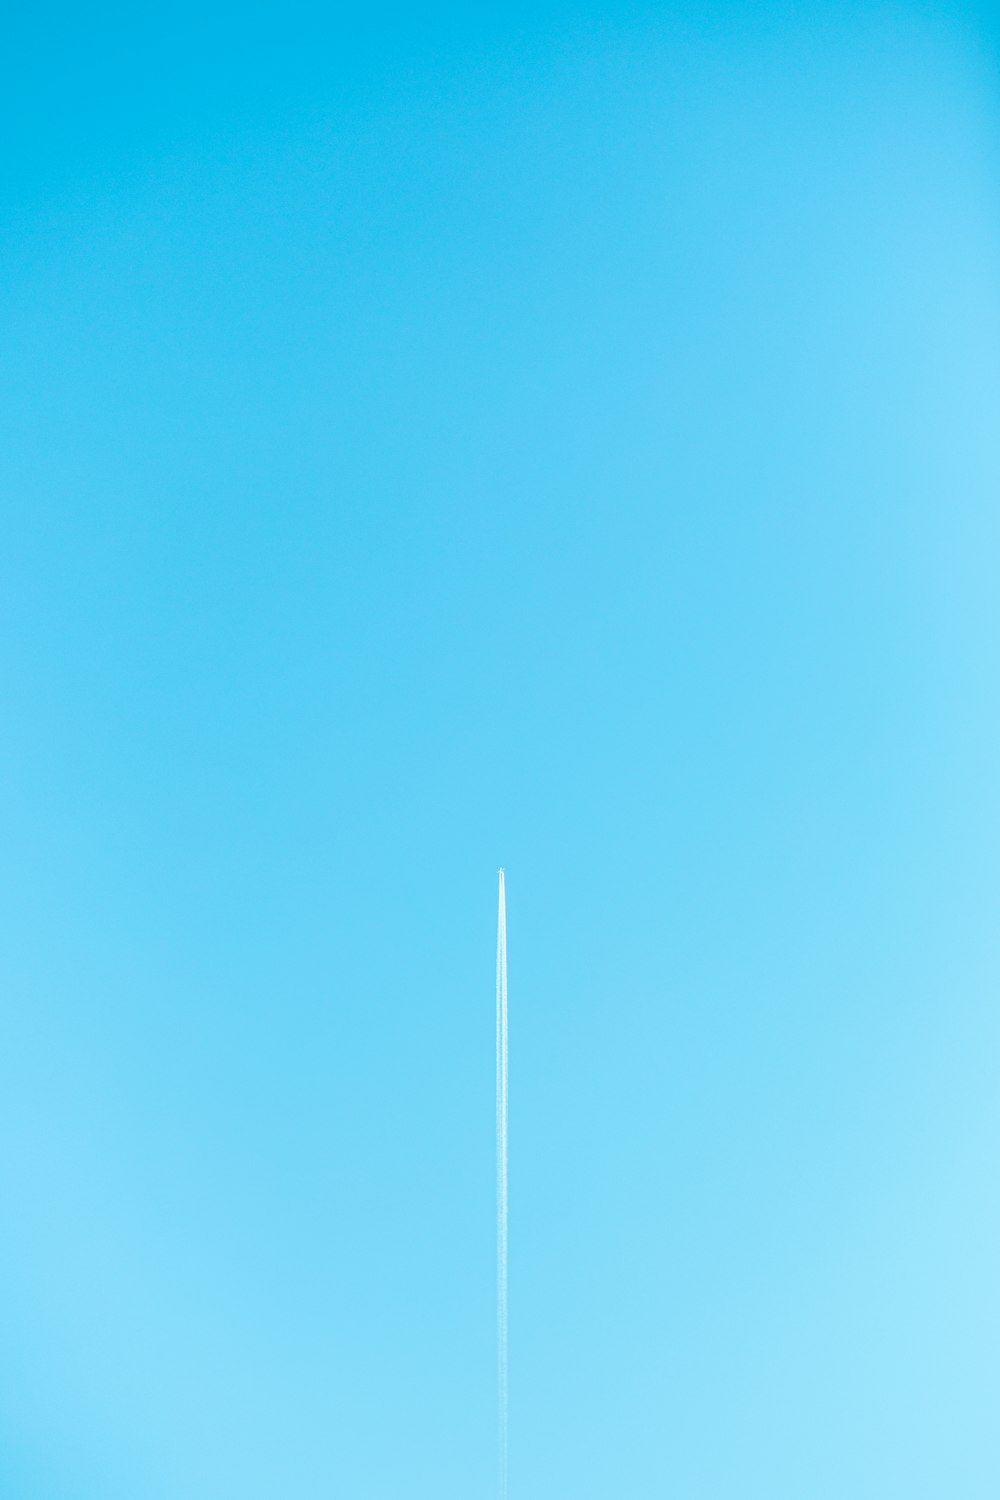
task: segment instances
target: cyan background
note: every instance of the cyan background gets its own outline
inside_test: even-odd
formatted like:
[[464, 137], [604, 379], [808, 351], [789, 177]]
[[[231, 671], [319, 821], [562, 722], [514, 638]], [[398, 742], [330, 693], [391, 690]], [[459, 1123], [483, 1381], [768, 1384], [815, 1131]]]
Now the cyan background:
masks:
[[507, 868], [511, 999], [511, 1500], [997, 1500], [1000, 1478], [1000, 52], [988, 15], [952, 5], [505, 6], [494, 11], [185, 4], [20, 9], [4, 41], [0, 374], [0, 1493], [11, 1500], [477, 1500], [494, 1495], [493, 971], [497, 864]]

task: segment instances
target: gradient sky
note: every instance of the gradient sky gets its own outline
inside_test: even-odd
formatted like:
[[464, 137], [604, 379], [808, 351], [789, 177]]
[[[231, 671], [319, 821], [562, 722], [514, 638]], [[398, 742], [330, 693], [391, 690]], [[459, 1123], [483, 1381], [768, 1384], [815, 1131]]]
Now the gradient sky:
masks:
[[1000, 40], [970, 6], [508, 5], [497, 11], [182, 4], [20, 9], [4, 43], [0, 188], [0, 1494], [17, 1500], [491, 1500], [495, 1485], [493, 980], [497, 865], [507, 870], [510, 971], [511, 1500], [997, 1500], [1000, 1457]]

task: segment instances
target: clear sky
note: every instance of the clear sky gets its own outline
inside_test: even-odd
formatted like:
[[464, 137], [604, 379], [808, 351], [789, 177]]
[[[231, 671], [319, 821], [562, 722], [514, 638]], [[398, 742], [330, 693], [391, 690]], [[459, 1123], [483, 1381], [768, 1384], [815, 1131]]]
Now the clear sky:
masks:
[[494, 974], [497, 866], [507, 872], [510, 996], [510, 1409], [513, 1500], [996, 1500], [1000, 1471], [1000, 42], [972, 8], [945, 4], [427, 7], [197, 6], [19, 7], [4, 40], [0, 367], [0, 1494], [12, 1500], [492, 1500], [495, 1491]]

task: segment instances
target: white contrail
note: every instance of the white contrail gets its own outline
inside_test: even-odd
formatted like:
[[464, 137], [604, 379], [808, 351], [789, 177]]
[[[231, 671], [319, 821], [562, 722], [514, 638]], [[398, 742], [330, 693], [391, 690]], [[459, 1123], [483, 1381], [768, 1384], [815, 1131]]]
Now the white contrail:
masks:
[[506, 928], [504, 871], [499, 870], [499, 892], [496, 983], [496, 1175], [497, 1197], [497, 1284], [499, 1491], [500, 1500], [507, 1500], [508, 1488], [508, 1171], [507, 1148], [508, 1100], [508, 1037]]

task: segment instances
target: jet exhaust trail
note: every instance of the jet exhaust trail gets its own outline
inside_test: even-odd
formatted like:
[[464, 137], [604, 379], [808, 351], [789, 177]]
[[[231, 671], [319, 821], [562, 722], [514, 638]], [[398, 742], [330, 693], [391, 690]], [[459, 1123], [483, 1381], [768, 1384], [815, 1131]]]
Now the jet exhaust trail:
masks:
[[508, 1170], [507, 1147], [508, 1103], [508, 1038], [506, 924], [504, 871], [500, 868], [499, 879], [496, 989], [496, 1141], [498, 1398], [499, 1474], [499, 1500], [507, 1500], [508, 1490]]

